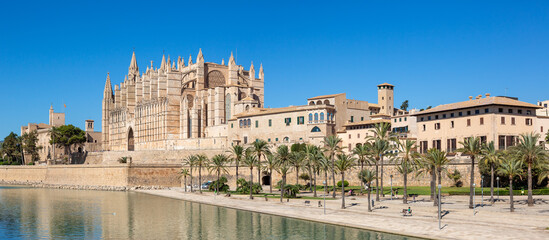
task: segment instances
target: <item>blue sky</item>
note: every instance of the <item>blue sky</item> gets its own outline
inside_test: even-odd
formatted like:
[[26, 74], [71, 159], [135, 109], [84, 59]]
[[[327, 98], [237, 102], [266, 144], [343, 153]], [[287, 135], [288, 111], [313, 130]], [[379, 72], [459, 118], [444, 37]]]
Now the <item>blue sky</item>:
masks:
[[58, 111], [65, 111], [67, 122], [83, 128], [85, 119], [95, 119], [100, 130], [102, 94], [107, 71], [115, 85], [124, 80], [134, 47], [141, 72], [153, 60], [158, 68], [163, 52], [175, 58], [180, 55], [187, 60], [190, 53], [194, 60], [201, 47], [207, 62], [227, 61], [231, 51], [238, 53], [236, 62], [248, 68], [252, 60], [257, 67], [262, 62], [265, 69], [266, 106], [275, 107], [306, 104], [306, 98], [318, 95], [346, 92], [349, 98], [377, 102], [376, 85], [385, 81], [395, 85], [395, 104], [398, 108], [401, 102], [408, 99], [411, 107], [420, 108], [464, 100], [477, 94], [510, 95], [531, 103], [549, 98], [547, 91], [549, 76], [549, 1], [357, 1], [286, 1], [177, 1], [173, 2], [145, 1], [118, 2], [114, 1], [80, 1], [54, 2], [11, 1], [3, 3], [0, 13], [0, 93], [3, 105], [0, 121], [0, 139], [13, 131], [20, 134], [20, 126], [32, 122], [47, 122], [50, 103]]

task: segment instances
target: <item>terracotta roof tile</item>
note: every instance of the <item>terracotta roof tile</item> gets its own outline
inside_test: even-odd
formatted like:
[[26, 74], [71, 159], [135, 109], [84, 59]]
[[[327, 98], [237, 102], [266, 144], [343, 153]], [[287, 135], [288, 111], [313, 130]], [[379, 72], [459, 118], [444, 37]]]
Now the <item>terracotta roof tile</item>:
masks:
[[520, 107], [537, 108], [542, 108], [534, 104], [529, 103], [520, 101], [506, 97], [500, 97], [494, 96], [496, 97], [489, 97], [476, 99], [460, 102], [441, 105], [435, 107], [430, 109], [414, 113], [410, 116], [427, 114], [437, 112], [447, 111], [459, 109], [477, 107], [482, 106], [495, 105], [499, 105]]

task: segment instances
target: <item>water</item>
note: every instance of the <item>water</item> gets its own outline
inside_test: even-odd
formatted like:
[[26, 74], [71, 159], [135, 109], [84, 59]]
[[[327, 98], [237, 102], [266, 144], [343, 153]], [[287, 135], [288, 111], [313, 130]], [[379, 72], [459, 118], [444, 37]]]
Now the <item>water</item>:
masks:
[[241, 240], [258, 239], [413, 239], [406, 237], [293, 219], [225, 208], [130, 192], [118, 192], [48, 189], [24, 187], [0, 186], [0, 239], [170, 239], [236, 239]]

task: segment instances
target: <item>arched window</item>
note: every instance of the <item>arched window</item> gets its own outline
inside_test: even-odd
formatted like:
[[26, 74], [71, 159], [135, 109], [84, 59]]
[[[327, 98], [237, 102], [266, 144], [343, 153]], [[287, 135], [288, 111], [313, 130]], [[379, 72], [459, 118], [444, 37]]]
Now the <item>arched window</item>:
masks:
[[325, 100], [324, 103], [325, 105], [329, 105], [330, 104], [329, 100]]
[[247, 121], [247, 126], [251, 126], [251, 121], [249, 118]]
[[316, 103], [317, 105], [321, 105], [322, 103], [321, 99], [320, 101], [319, 99]]
[[312, 122], [313, 120], [313, 116], [311, 112], [309, 115], [309, 122]]
[[239, 126], [242, 127], [243, 125], [243, 120], [239, 120]]
[[315, 126], [316, 127], [312, 128], [311, 132], [321, 132], [321, 131], [319, 127]]
[[324, 113], [320, 113], [320, 120], [323, 121], [324, 119]]
[[318, 121], [318, 113], [315, 113], [314, 116], [314, 120], [315, 122]]
[[289, 142], [289, 137], [284, 137], [283, 140], [285, 142]]
[[312, 101], [308, 104], [311, 105], [315, 105], [314, 101]]

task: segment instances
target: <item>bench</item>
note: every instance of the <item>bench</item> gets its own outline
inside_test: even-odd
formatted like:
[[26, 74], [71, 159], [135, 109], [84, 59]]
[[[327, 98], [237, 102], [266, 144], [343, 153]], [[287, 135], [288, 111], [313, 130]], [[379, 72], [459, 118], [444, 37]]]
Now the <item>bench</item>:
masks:
[[318, 207], [322, 207], [322, 205], [321, 201], [318, 201]]
[[411, 210], [406, 209], [402, 209], [402, 212], [403, 216], [412, 216], [412, 210], [410, 209]]
[[310, 201], [309, 200], [305, 200], [307, 201], [304, 201], [305, 206], [306, 205], [310, 205]]

